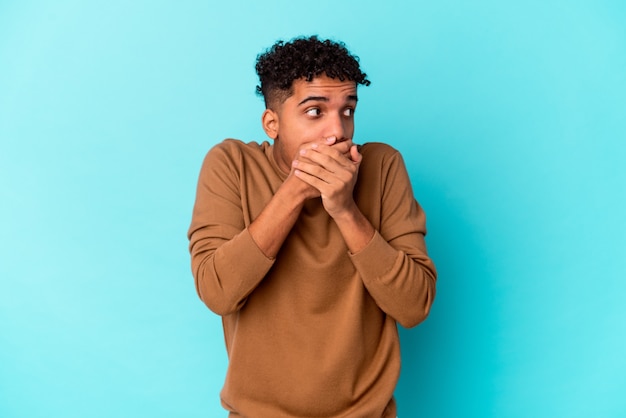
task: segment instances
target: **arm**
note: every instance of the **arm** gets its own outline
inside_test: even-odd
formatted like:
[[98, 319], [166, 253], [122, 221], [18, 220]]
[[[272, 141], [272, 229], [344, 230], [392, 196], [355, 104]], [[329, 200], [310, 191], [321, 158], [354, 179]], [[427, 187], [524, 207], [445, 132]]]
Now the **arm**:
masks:
[[351, 255], [351, 259], [359, 272], [366, 288], [381, 309], [405, 327], [412, 327], [423, 321], [429, 314], [435, 295], [436, 271], [434, 265], [426, 253], [423, 234], [415, 232], [388, 241], [377, 231], [374, 238], [361, 252]]
[[227, 315], [240, 309], [251, 292], [259, 285], [273, 264], [275, 257], [296, 220], [306, 199], [319, 193], [295, 177], [290, 175], [271, 198], [258, 216], [247, 225], [243, 213], [240, 179], [242, 159], [239, 150], [233, 141], [227, 141], [213, 148], [206, 157], [201, 170], [191, 225], [189, 231], [192, 270], [198, 295], [211, 310], [220, 315]]
[[[394, 318], [405, 327], [415, 326], [427, 317], [435, 297], [436, 272], [434, 264], [428, 256], [424, 239], [426, 232], [426, 221], [424, 212], [414, 198], [408, 174], [401, 156], [396, 150], [385, 153], [380, 164], [384, 175], [381, 180], [380, 215], [378, 230], [369, 244], [359, 252], [351, 254], [351, 259], [359, 272], [367, 289], [382, 310]], [[377, 148], [376, 153], [383, 154]]]
[[378, 232], [355, 204], [352, 194], [361, 159], [354, 147], [351, 156], [352, 168], [339, 156], [321, 147], [317, 151], [320, 155], [309, 153], [305, 164], [298, 163], [298, 167], [308, 171], [301, 177], [320, 190], [326, 209], [336, 222], [349, 249], [351, 258], [370, 294], [382, 310], [406, 327], [414, 326], [427, 317], [434, 298], [436, 274], [434, 266], [427, 254], [424, 239], [425, 231], [425, 215], [413, 197], [410, 182], [400, 154], [394, 151], [381, 160], [382, 169], [385, 173], [381, 199], [381, 218]]
[[247, 228], [244, 219], [240, 186], [241, 158], [239, 149], [233, 141], [225, 141], [211, 149], [204, 160], [199, 177], [191, 224], [188, 233], [192, 270], [198, 295], [211, 310], [220, 315], [225, 315], [240, 309], [247, 297], [263, 278], [273, 264], [273, 260], [265, 256], [255, 243]]
[[295, 169], [295, 175], [319, 191], [325, 209], [334, 220], [341, 232], [348, 249], [352, 252], [357, 252], [364, 248], [371, 239], [374, 233], [374, 228], [358, 208], [353, 197], [353, 192], [358, 176], [358, 172], [362, 157], [357, 148], [350, 140], [334, 146], [315, 144], [303, 147], [293, 163]]

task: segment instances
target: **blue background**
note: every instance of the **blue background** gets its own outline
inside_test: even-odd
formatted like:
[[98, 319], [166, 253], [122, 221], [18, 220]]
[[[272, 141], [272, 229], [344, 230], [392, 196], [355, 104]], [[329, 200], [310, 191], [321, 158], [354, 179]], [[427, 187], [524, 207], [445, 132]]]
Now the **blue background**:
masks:
[[200, 164], [207, 149], [225, 137], [262, 141], [262, 100], [255, 96], [254, 57], [277, 39], [312, 33], [345, 41], [374, 83], [361, 89], [355, 141], [386, 141], [403, 152], [418, 199], [428, 213], [428, 246], [439, 270], [438, 296], [430, 318], [416, 329], [402, 330], [403, 371], [397, 391], [400, 417], [626, 417], [626, 195], [626, 4], [621, 1], [334, 1], [296, 2], [106, 1], [0, 1], [0, 417], [224, 417], [218, 397], [227, 364], [220, 322], [196, 297], [189, 266], [186, 237]]

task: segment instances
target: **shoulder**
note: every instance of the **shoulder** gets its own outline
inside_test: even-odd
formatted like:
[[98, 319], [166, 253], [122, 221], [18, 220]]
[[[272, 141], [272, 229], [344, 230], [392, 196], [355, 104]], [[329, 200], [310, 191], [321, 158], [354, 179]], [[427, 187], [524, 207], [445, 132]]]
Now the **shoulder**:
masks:
[[205, 158], [205, 164], [230, 165], [239, 165], [243, 163], [247, 160], [264, 159], [266, 154], [266, 150], [269, 146], [269, 142], [256, 143], [258, 142], [244, 142], [237, 139], [227, 138], [212, 147], [207, 154]]
[[247, 143], [237, 139], [227, 138], [212, 147], [209, 153], [232, 155], [247, 155], [264, 154], [264, 150], [270, 145], [266, 142], [259, 143], [255, 142], [247, 142]]
[[371, 142], [363, 144], [358, 148], [363, 157], [362, 168], [364, 164], [367, 167], [380, 167], [387, 166], [399, 163], [403, 165], [402, 156], [398, 150], [387, 144], [379, 142]]

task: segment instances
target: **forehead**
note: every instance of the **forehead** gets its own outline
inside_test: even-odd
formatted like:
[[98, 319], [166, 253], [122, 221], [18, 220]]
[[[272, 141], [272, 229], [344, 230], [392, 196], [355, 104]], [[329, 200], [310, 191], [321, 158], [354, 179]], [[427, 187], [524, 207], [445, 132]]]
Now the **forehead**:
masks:
[[325, 75], [314, 77], [311, 81], [306, 81], [306, 79], [298, 79], [293, 82], [293, 93], [292, 97], [297, 100], [299, 98], [305, 98], [309, 96], [317, 96], [329, 98], [343, 98], [346, 96], [355, 96], [357, 89], [356, 82], [348, 80], [341, 81], [341, 80], [331, 78]]

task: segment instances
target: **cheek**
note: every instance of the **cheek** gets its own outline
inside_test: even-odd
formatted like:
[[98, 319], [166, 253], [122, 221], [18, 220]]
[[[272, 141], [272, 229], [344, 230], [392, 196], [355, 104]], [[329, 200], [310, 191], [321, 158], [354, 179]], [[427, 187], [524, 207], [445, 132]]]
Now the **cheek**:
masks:
[[318, 127], [305, 124], [291, 124], [287, 126], [284, 126], [280, 133], [280, 137], [283, 141], [283, 146], [296, 151], [302, 144], [314, 141], [321, 137], [321, 133]]

